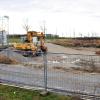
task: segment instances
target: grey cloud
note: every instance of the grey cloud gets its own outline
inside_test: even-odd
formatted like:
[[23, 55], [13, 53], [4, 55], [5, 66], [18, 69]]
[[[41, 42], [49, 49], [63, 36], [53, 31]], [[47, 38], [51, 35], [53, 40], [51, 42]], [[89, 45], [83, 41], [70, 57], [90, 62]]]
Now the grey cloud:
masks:
[[93, 13], [98, 12], [100, 12], [100, 6], [99, 8], [100, 2], [99, 0], [0, 0], [0, 9], [10, 11], [26, 12], [36, 10], [36, 11], [41, 10], [45, 12], [61, 13], [62, 12], [68, 13], [79, 14], [94, 16], [96, 15]]
[[29, 1], [25, 0], [4, 0], [0, 1], [0, 10], [12, 11], [16, 11], [15, 12], [17, 11], [22, 12], [20, 11], [25, 11], [29, 10], [32, 6], [32, 0], [27, 0]]
[[[67, 8], [71, 5], [73, 5], [71, 4], [76, 2], [73, 0], [68, 1], [70, 0], [54, 0], [56, 1], [52, 0], [1, 0], [0, 3], [0, 9], [4, 9], [10, 11], [8, 10], [13, 11], [19, 11], [19, 12], [24, 10], [28, 11], [26, 10], [34, 9], [38, 10], [51, 11], [59, 11], [57, 10], [62, 11]], [[75, 0], [77, 1], [79, 0]]]

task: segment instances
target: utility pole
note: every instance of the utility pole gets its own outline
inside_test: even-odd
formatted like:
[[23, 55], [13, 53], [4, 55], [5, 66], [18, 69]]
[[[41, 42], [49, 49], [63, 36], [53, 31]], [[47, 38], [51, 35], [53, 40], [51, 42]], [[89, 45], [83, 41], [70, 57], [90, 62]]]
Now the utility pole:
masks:
[[75, 29], [73, 29], [73, 35], [75, 39]]
[[58, 36], [58, 31], [56, 27], [56, 38], [58, 37], [57, 34]]

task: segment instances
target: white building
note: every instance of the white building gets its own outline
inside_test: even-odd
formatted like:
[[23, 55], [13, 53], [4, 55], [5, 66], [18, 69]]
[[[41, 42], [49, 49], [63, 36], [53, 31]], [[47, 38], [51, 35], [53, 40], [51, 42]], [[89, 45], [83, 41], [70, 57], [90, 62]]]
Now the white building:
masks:
[[0, 31], [0, 45], [7, 45], [7, 32], [5, 31]]

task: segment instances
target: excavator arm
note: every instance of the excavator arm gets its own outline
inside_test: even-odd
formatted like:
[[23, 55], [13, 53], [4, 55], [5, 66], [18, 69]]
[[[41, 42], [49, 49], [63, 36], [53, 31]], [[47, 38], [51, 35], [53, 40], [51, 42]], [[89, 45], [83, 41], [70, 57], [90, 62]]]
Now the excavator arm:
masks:
[[30, 43], [34, 42], [33, 41], [33, 37], [43, 38], [44, 40], [45, 36], [43, 33], [43, 32], [30, 31], [28, 32], [27, 33], [27, 41]]
[[37, 37], [40, 42], [40, 47], [43, 52], [46, 52], [47, 51], [47, 47], [45, 45], [45, 34], [44, 36], [43, 32], [30, 31], [27, 33], [27, 40], [29, 43], [33, 43], [33, 37]]

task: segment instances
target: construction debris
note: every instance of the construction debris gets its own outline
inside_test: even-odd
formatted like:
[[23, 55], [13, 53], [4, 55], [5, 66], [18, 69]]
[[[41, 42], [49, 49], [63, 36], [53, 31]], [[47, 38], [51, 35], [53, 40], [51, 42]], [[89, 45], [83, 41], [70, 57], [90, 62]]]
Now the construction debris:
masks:
[[18, 62], [14, 59], [12, 59], [4, 55], [0, 55], [0, 63], [5, 64], [18, 64]]
[[99, 55], [100, 55], [100, 51], [96, 51], [96, 54]]
[[[4, 63], [2, 62], [7, 63], [13, 63], [13, 60], [15, 62], [22, 63], [28, 61], [26, 60], [28, 59], [23, 56], [17, 53], [12, 50], [8, 49], [6, 49], [0, 52], [0, 61], [1, 59], [0, 63]], [[3, 58], [3, 59], [2, 60], [2, 58]], [[4, 60], [4, 61], [3, 62], [3, 60]]]

